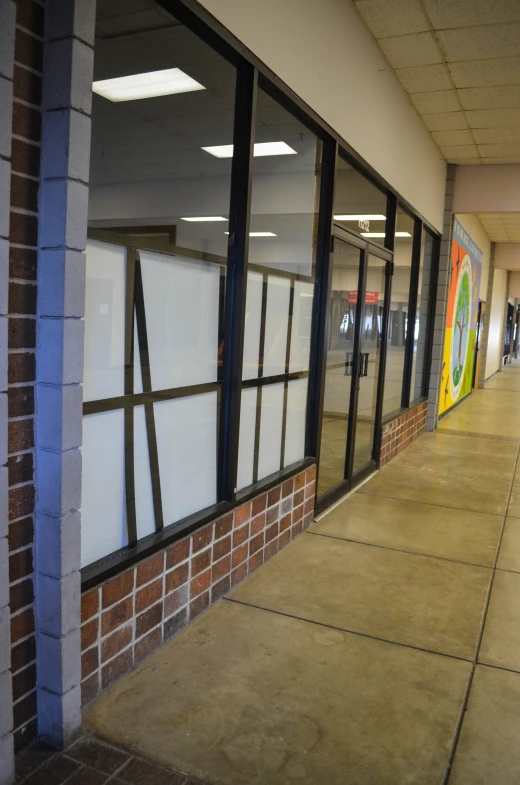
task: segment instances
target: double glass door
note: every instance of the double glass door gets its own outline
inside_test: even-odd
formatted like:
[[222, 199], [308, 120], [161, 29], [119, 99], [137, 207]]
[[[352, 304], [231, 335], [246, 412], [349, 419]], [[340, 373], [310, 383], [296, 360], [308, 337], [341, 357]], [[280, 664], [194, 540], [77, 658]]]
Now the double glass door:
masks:
[[329, 284], [328, 334], [326, 340], [326, 364], [321, 429], [318, 478], [318, 509], [323, 509], [374, 470], [376, 466], [375, 453], [380, 422], [382, 386], [381, 359], [385, 294], [391, 270], [391, 254], [339, 228], [335, 232]]

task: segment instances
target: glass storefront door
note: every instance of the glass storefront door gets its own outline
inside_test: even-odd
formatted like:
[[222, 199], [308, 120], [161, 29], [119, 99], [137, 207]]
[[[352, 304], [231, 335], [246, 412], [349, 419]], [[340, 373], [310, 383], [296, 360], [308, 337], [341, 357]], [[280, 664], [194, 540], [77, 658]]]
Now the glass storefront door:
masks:
[[338, 228], [335, 234], [329, 289], [328, 330], [318, 475], [318, 509], [323, 509], [338, 498], [376, 467], [374, 452], [379, 425], [381, 396], [380, 371], [386, 285], [391, 271], [391, 254]]

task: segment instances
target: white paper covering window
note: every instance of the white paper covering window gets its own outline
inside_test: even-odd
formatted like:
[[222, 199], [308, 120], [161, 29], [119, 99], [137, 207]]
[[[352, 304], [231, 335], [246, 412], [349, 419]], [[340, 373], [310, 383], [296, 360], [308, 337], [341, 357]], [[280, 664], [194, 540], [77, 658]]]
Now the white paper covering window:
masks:
[[276, 276], [268, 276], [264, 353], [263, 376], [266, 377], [285, 373], [285, 369], [287, 342], [287, 332], [289, 312], [290, 286], [290, 279]]
[[284, 386], [283, 382], [264, 386], [262, 390], [262, 398], [258, 466], [258, 480], [280, 470], [281, 446], [283, 416]]
[[253, 480], [255, 433], [257, 406], [257, 388], [247, 388], [242, 390], [241, 399], [240, 433], [239, 444], [237, 488], [240, 490], [252, 484]]
[[84, 401], [89, 401], [119, 396], [124, 394], [125, 302], [126, 249], [115, 245], [88, 240], [86, 250], [85, 334], [84, 349], [84, 378], [83, 389]]
[[263, 277], [260, 273], [249, 271], [247, 277], [246, 310], [244, 333], [243, 371], [242, 378], [249, 379], [258, 377], [261, 322], [261, 314], [263, 290]]
[[220, 267], [210, 263], [189, 261], [180, 257], [141, 251], [140, 255], [147, 322], [148, 346], [153, 390], [167, 389], [215, 381], [217, 377]]
[[287, 399], [287, 407], [286, 430], [284, 460], [284, 466], [288, 466], [303, 459], [305, 454], [306, 410], [307, 402], [308, 378], [304, 378], [288, 382]]
[[119, 410], [93, 414], [83, 417], [82, 473], [81, 565], [85, 566], [127, 545], [125, 489], [124, 434], [124, 410]]
[[203, 394], [156, 403], [154, 407], [164, 521], [165, 526], [216, 503], [217, 449], [217, 392]]
[[294, 295], [289, 369], [291, 373], [298, 371], [306, 371], [309, 367], [313, 299], [314, 283], [296, 280], [294, 287]]

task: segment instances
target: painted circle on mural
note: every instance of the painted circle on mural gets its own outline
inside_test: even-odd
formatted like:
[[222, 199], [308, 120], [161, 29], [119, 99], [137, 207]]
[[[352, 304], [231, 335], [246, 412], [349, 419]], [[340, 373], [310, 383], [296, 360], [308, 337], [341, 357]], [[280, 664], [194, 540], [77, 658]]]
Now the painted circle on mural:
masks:
[[469, 256], [467, 253], [462, 263], [457, 285], [454, 301], [451, 354], [450, 361], [451, 368], [450, 377], [450, 389], [452, 400], [456, 401], [460, 392], [464, 377], [464, 372], [468, 353], [471, 315], [471, 265]]

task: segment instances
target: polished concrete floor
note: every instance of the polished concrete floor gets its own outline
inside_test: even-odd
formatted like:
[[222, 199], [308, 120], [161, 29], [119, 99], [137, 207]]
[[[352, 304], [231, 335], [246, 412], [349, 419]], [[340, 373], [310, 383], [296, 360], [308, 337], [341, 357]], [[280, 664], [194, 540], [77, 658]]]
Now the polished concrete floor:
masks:
[[520, 364], [507, 368], [443, 419], [437, 432], [426, 434], [207, 612], [110, 689], [86, 713], [86, 728], [109, 742], [156, 763], [212, 783], [235, 785], [406, 785], [513, 785], [520, 782], [520, 467]]

